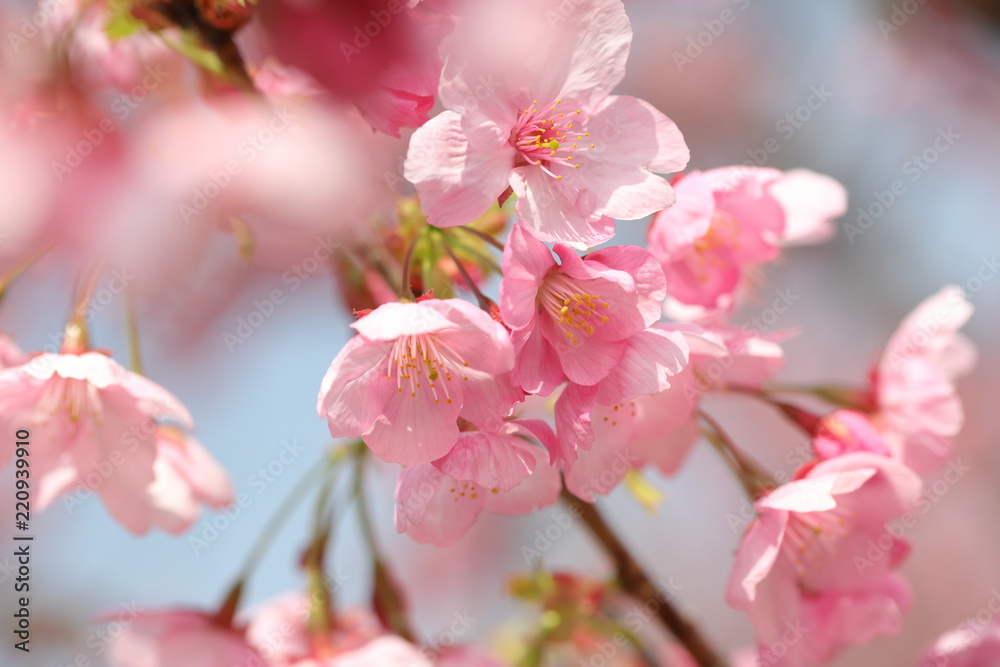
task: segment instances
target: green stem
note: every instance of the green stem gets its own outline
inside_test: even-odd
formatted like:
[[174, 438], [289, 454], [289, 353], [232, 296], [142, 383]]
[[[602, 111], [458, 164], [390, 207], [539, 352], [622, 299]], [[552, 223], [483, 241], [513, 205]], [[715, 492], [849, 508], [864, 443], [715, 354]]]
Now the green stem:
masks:
[[372, 558], [375, 602], [378, 610], [382, 613], [390, 629], [405, 640], [415, 642], [415, 635], [405, 614], [403, 597], [392, 578], [391, 574], [386, 567], [378, 547], [371, 521], [364, 486], [364, 465], [367, 458], [366, 451], [360, 451], [356, 456], [354, 487], [354, 494], [362, 536]]
[[128, 344], [131, 366], [133, 372], [140, 375], [144, 375], [144, 370], [141, 358], [141, 350], [139, 340], [138, 320], [136, 311], [134, 290], [130, 285], [125, 288], [124, 303]]

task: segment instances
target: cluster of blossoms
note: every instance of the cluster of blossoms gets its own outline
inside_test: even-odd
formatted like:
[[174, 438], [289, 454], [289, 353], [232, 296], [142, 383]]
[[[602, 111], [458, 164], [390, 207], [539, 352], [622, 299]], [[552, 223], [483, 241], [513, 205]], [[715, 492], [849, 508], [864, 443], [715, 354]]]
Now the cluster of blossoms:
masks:
[[[740, 166], [686, 172], [690, 154], [678, 126], [647, 102], [611, 93], [623, 79], [633, 33], [622, 0], [436, 0], [332, 2], [138, 1], [68, 3], [51, 19], [45, 44], [14, 41], [23, 58], [47, 62], [41, 73], [1, 71], [10, 118], [0, 168], [10, 188], [0, 292], [32, 263], [59, 252], [80, 271], [71, 315], [57, 347], [24, 354], [9, 337], [0, 340], [0, 421], [9, 433], [30, 424], [33, 435], [31, 480], [35, 510], [95, 490], [114, 519], [132, 533], [186, 531], [204, 505], [223, 509], [235, 495], [225, 472], [193, 435], [193, 418], [173, 394], [89, 344], [95, 288], [107, 266], [130, 266], [130, 294], [160, 304], [172, 298], [194, 326], [205, 322], [245, 267], [284, 270], [282, 281], [296, 289], [321, 266], [330, 268], [353, 315], [353, 336], [334, 358], [320, 385], [317, 409], [333, 436], [357, 441], [331, 450], [326, 474], [371, 455], [400, 470], [395, 495], [395, 528], [418, 542], [444, 547], [463, 538], [482, 512], [523, 516], [561, 501], [589, 503], [623, 485], [642, 496], [646, 468], [675, 476], [702, 437], [719, 449], [755, 513], [740, 540], [725, 599], [752, 621], [757, 645], [737, 662], [794, 666], [827, 663], [845, 648], [898, 632], [913, 596], [899, 569], [911, 546], [886, 526], [917, 508], [924, 479], [947, 463], [964, 418], [954, 382], [975, 364], [975, 349], [959, 332], [973, 311], [959, 288], [947, 287], [918, 306], [890, 339], [863, 387], [808, 387], [829, 413], [811, 414], [768, 384], [781, 367], [787, 331], [766, 332], [734, 322], [766, 266], [792, 246], [828, 240], [847, 205], [844, 187], [817, 172]], [[142, 613], [110, 647], [112, 667], [222, 666], [317, 667], [495, 667], [502, 662], [472, 646], [421, 648], [406, 619], [406, 602], [369, 533], [375, 603], [372, 610], [338, 608], [323, 574], [330, 529], [319, 529], [302, 557], [308, 589], [241, 613], [242, 577], [217, 613], [185, 609]], [[517, 657], [517, 665], [561, 664], [597, 654], [611, 632], [631, 637], [615, 651], [617, 666], [720, 664], [695, 631], [643, 647], [631, 625], [645, 580], [589, 508], [589, 525], [620, 568], [618, 586], [543, 571], [511, 584], [513, 593], [541, 607], [546, 624]], [[778, 409], [811, 441], [811, 459], [779, 485], [702, 408], [704, 396], [736, 393]], [[922, 665], [985, 664], [1000, 652], [997, 627], [956, 630], [929, 649]], [[616, 222], [650, 218], [646, 247], [611, 244]], [[193, 299], [209, 276], [220, 293]], [[250, 334], [226, 338], [230, 351]], [[331, 515], [321, 493], [317, 516]], [[788, 642], [789, 628], [808, 629]]]

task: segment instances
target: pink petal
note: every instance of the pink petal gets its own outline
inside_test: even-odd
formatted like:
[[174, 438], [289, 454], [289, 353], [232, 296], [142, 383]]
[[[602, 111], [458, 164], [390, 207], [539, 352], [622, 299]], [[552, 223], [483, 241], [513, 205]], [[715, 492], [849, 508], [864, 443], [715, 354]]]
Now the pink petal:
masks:
[[579, 344], [574, 345], [567, 340], [563, 331], [548, 317], [542, 320], [542, 331], [557, 353], [560, 364], [566, 376], [571, 382], [583, 385], [594, 385], [601, 381], [621, 360], [626, 348], [626, 341], [614, 340], [604, 340], [595, 336], [578, 336]]
[[366, 339], [381, 342], [392, 341], [405, 335], [418, 335], [459, 329], [459, 325], [449, 318], [449, 309], [441, 307], [436, 299], [422, 302], [392, 302], [383, 304], [371, 312], [352, 323], [351, 327]]
[[601, 142], [594, 151], [602, 150], [602, 161], [646, 168], [652, 171], [669, 174], [682, 171], [688, 164], [690, 152], [677, 125], [646, 101], [631, 96], [610, 96], [601, 101], [599, 106], [592, 110], [588, 123], [588, 129], [597, 142]]
[[592, 386], [582, 386], [569, 383], [557, 400], [554, 413], [557, 435], [561, 446], [559, 453], [554, 460], [572, 463], [576, 458], [578, 449], [590, 449], [594, 439], [594, 434], [591, 424], [591, 411], [594, 407], [597, 388]]
[[782, 511], [767, 511], [749, 527], [740, 544], [729, 580], [726, 597], [728, 604], [738, 609], [747, 609], [757, 598], [757, 587], [769, 574], [777, 559], [789, 515]]
[[462, 482], [452, 479], [430, 464], [409, 467], [401, 473], [397, 494], [396, 528], [400, 532], [405, 532], [415, 541], [440, 547], [449, 545], [462, 538], [475, 521], [483, 507], [488, 491], [476, 486], [471, 482]]
[[634, 246], [611, 246], [588, 254], [586, 258], [587, 262], [596, 262], [611, 269], [624, 272], [632, 277], [638, 298], [638, 307], [645, 321], [645, 325], [650, 326], [662, 318], [662, 302], [666, 296], [666, 281], [660, 264], [648, 250]]
[[511, 435], [493, 435], [481, 432], [463, 433], [456, 446], [444, 457], [432, 463], [439, 469], [456, 480], [470, 480], [487, 489], [507, 492], [522, 482], [535, 468], [535, 458], [530, 451], [524, 451], [529, 445]]
[[463, 396], [462, 382], [454, 382], [449, 388], [451, 395], [451, 404], [443, 398], [436, 399], [426, 386], [414, 392], [404, 391], [393, 391], [382, 412], [362, 437], [374, 454], [384, 461], [409, 466], [432, 461], [443, 456], [449, 452], [458, 439], [459, 431], [456, 421], [462, 406]]
[[462, 380], [463, 400], [460, 416], [470, 421], [481, 429], [492, 432], [499, 430], [504, 418], [509, 416], [515, 404], [523, 400], [525, 394], [516, 386], [510, 373], [495, 376], [475, 370], [470, 367], [466, 369]]
[[412, 136], [404, 168], [406, 178], [414, 184], [430, 224], [441, 227], [448, 227], [468, 224], [484, 214], [508, 185], [508, 176], [514, 162], [514, 148], [507, 142], [508, 137], [498, 126], [480, 115], [477, 119], [466, 119], [451, 111], [445, 111], [416, 130]]
[[565, 180], [557, 180], [533, 166], [516, 167], [510, 174], [510, 184], [518, 198], [516, 210], [526, 230], [542, 241], [559, 242], [580, 250], [597, 245], [611, 238], [614, 234], [614, 222], [611, 218], [596, 212], [596, 206], [591, 196], [576, 190], [568, 185]]
[[331, 434], [335, 437], [359, 437], [369, 429], [382, 413], [385, 405], [398, 390], [388, 373], [388, 361], [393, 342], [371, 342], [360, 336], [354, 336], [335, 358], [323, 379], [318, 399], [317, 409], [320, 416], [327, 419]]
[[675, 185], [676, 201], [673, 206], [662, 211], [655, 216], [648, 232], [649, 248], [660, 261], [666, 263], [679, 260], [692, 250], [694, 242], [709, 232], [715, 207], [715, 201], [709, 180], [700, 172], [695, 171], [683, 176]]
[[439, 334], [440, 341], [453, 351], [470, 368], [479, 370], [489, 374], [498, 375], [510, 371], [514, 365], [514, 356], [509, 334], [505, 328], [488, 314], [474, 305], [461, 299], [434, 300], [421, 303], [437, 310], [453, 324], [452, 328]]
[[94, 423], [95, 431], [91, 440], [77, 442], [72, 452], [77, 467], [81, 474], [86, 474], [103, 466], [111, 467], [112, 471], [96, 489], [110, 515], [131, 532], [138, 534], [146, 533], [153, 525], [153, 512], [150, 506], [142, 502], [155, 479], [153, 469], [156, 456], [154, 429], [148, 429], [149, 417], [142, 412], [134, 397], [122, 388], [110, 387], [99, 392], [103, 407], [102, 418]]
[[538, 309], [536, 301], [538, 290], [549, 270], [556, 265], [549, 248], [526, 232], [520, 224], [515, 224], [506, 241], [502, 260], [503, 276], [499, 289], [501, 313], [506, 324], [514, 330], [530, 325]]
[[513, 332], [512, 337], [517, 355], [514, 377], [525, 392], [546, 396], [550, 395], [565, 378], [555, 350], [545, 338], [540, 327], [536, 326], [529, 329]]
[[534, 468], [532, 474], [507, 493], [489, 493], [486, 498], [485, 509], [490, 512], [507, 516], [522, 516], [552, 505], [558, 501], [563, 486], [558, 467], [549, 463], [543, 450], [526, 444], [521, 446], [525, 452], [534, 457]]
[[603, 405], [611, 405], [631, 400], [641, 395], [661, 393], [670, 386], [669, 378], [684, 369], [688, 362], [688, 348], [684, 335], [667, 327], [654, 326], [628, 339], [625, 352], [620, 361], [600, 383], [596, 400]]
[[846, 188], [834, 179], [808, 170], [798, 169], [787, 172], [770, 187], [770, 193], [779, 202], [785, 213], [785, 228], [783, 240], [785, 244], [811, 244], [824, 242], [832, 238], [836, 231], [833, 221], [846, 213], [848, 200]]

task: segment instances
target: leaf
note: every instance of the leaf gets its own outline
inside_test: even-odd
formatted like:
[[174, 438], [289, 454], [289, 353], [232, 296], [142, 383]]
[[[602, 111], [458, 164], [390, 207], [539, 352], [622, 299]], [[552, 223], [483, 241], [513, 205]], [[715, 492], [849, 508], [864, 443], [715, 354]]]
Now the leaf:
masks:
[[194, 37], [186, 34], [184, 39], [180, 41], [176, 41], [164, 38], [168, 45], [201, 67], [221, 77], [225, 77], [225, 67], [217, 53], [206, 47], [197, 43]]
[[112, 42], [120, 40], [144, 29], [146, 24], [131, 14], [131, 4], [125, 0], [113, 0], [108, 7], [108, 18], [104, 28], [107, 38]]

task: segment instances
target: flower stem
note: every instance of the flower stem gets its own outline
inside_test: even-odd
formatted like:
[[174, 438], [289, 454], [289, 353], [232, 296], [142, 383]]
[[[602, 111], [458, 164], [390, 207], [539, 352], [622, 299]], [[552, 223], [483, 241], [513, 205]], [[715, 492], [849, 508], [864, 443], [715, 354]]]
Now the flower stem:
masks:
[[455, 264], [470, 290], [476, 296], [479, 307], [485, 311], [490, 312], [494, 304], [491, 299], [485, 296], [478, 287], [454, 252], [446, 238], [442, 234], [442, 244], [449, 256]]
[[313, 466], [296, 485], [269, 520], [248, 554], [233, 585], [230, 589], [220, 610], [217, 615], [218, 618], [231, 620], [236, 610], [246, 582], [255, 569], [283, 526], [287, 525], [289, 516], [296, 507], [309, 493], [313, 484], [335, 469], [344, 458], [345, 448], [336, 448], [330, 453], [326, 465]]
[[127, 286], [125, 290], [124, 299], [124, 305], [129, 352], [132, 371], [137, 374], [144, 375], [139, 338], [138, 321], [137, 317], [134, 290], [131, 286]]
[[703, 411], [699, 411], [698, 415], [711, 429], [703, 433], [706, 438], [726, 460], [743, 486], [748, 496], [752, 500], [774, 487], [774, 483], [763, 467], [740, 450], [732, 439], [715, 419]]
[[415, 299], [411, 284], [411, 271], [414, 253], [417, 245], [422, 237], [420, 233], [415, 234], [408, 248], [403, 261], [402, 274], [400, 283], [399, 296], [401, 301], [414, 301]]
[[698, 629], [675, 608], [661, 590], [657, 588], [593, 505], [582, 502], [564, 488], [561, 496], [577, 513], [614, 563], [619, 583], [627, 593], [638, 601], [656, 601], [656, 614], [663, 624], [685, 648], [700, 667], [721, 667], [725, 664]]
[[497, 249], [503, 252], [505, 248], [504, 244], [491, 235], [468, 226], [460, 226], [456, 228], [474, 235], [478, 237], [482, 240], [488, 243]]
[[403, 596], [385, 565], [376, 541], [372, 525], [364, 487], [364, 465], [368, 457], [362, 446], [355, 459], [354, 496], [363, 538], [371, 556], [373, 569], [374, 601], [377, 613], [392, 631], [407, 641], [415, 642], [415, 635], [406, 616], [405, 603]]

